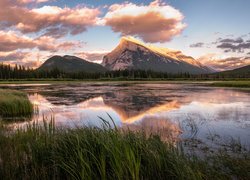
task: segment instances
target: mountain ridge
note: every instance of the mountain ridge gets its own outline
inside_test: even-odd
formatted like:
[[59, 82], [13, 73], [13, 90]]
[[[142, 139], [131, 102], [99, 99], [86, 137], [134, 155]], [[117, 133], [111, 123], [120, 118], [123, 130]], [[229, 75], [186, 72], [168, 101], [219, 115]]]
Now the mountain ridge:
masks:
[[46, 60], [37, 70], [50, 70], [55, 69], [55, 68], [65, 72], [71, 73], [78, 72], [86, 72], [90, 73], [101, 72], [105, 72], [106, 70], [102, 65], [85, 60], [75, 56], [65, 55], [63, 56], [55, 55]]
[[203, 73], [209, 73], [213, 71], [213, 70], [203, 65], [190, 56], [186, 56], [180, 51], [176, 51], [165, 48], [159, 48], [152, 45], [146, 45], [139, 41], [133, 38], [129, 37], [123, 37], [117, 47], [112, 51], [103, 57], [102, 65], [108, 69], [111, 70], [137, 69], [145, 70], [149, 70], [173, 73], [187, 72], [196, 74]]
[[221, 75], [226, 77], [228, 76], [235, 77], [239, 77], [243, 76], [246, 77], [250, 77], [250, 64], [239, 68], [238, 68], [230, 70], [222, 71], [214, 74], [217, 75]]

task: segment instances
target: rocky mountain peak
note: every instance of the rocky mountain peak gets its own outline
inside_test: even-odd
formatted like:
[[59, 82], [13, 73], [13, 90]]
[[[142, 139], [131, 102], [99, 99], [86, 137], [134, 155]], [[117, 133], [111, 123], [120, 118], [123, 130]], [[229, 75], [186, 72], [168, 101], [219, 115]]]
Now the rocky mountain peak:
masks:
[[180, 51], [173, 50], [166, 48], [157, 47], [152, 45], [145, 44], [131, 37], [122, 37], [117, 47], [112, 51], [105, 56], [104, 56], [102, 64], [104, 66], [110, 70], [138, 69], [145, 69], [149, 70], [150, 69], [156, 71], [164, 71], [174, 73], [184, 72], [205, 73], [209, 71], [207, 67], [204, 66], [193, 58], [185, 55]]

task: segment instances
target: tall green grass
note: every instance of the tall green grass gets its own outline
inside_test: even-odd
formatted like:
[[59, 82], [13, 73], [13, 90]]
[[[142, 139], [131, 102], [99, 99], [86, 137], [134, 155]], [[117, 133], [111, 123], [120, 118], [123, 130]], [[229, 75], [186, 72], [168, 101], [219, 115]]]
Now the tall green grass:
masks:
[[0, 117], [4, 118], [5, 119], [9, 118], [22, 117], [29, 117], [32, 115], [33, 111], [33, 106], [31, 102], [30, 102], [26, 93], [20, 91], [14, 90], [0, 89]]
[[250, 83], [249, 79], [248, 81], [243, 81], [237, 80], [239, 81], [220, 81], [211, 83], [211, 86], [226, 87], [239, 87], [246, 88], [250, 88]]
[[163, 142], [158, 135], [146, 136], [143, 131], [139, 132], [123, 131], [116, 128], [110, 129], [107, 125], [102, 128], [87, 127], [74, 129], [63, 129], [55, 128], [53, 118], [50, 124], [44, 122], [43, 127], [35, 123], [29, 125], [24, 129], [20, 129], [13, 133], [2, 127], [0, 131], [0, 177], [4, 179], [232, 179], [249, 179], [250, 159], [248, 154], [240, 156], [231, 156], [226, 153], [219, 153], [207, 158], [200, 159], [199, 157], [189, 156], [184, 153], [179, 145], [175, 146], [170, 143]]

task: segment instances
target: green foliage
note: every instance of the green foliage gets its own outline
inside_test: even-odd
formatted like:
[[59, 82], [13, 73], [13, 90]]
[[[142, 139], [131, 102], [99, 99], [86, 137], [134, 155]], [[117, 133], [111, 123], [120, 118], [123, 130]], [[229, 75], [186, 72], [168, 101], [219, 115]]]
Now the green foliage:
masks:
[[26, 93], [14, 90], [0, 89], [0, 117], [5, 118], [25, 117], [29, 117], [32, 115], [33, 111], [33, 106], [29, 100], [28, 97]]
[[248, 66], [243, 66], [243, 67], [232, 70], [225, 71], [217, 73], [215, 74], [220, 76], [223, 77], [227, 78], [230, 77], [239, 78], [250, 77], [250, 65], [246, 65]]
[[10, 65], [6, 65], [0, 64], [0, 79], [4, 80], [23, 79], [54, 79], [59, 80], [71, 79], [99, 80], [177, 80], [212, 80], [239, 79], [245, 79], [250, 78], [250, 74], [248, 70], [244, 73], [240, 73], [243, 71], [239, 71], [239, 73], [234, 73], [234, 71], [228, 73], [200, 74], [193, 74], [182, 72], [173, 74], [165, 72], [156, 72], [149, 70], [132, 70], [134, 69], [129, 70], [107, 71], [97, 71], [93, 70], [89, 71], [72, 71], [60, 69], [59, 70], [58, 66], [47, 68], [41, 68], [36, 70], [19, 66], [11, 67]]
[[212, 86], [227, 87], [245, 87], [250, 88], [250, 81], [218, 81], [220, 82], [215, 82], [211, 84]]
[[148, 137], [142, 132], [123, 131], [118, 129], [109, 129], [107, 124], [104, 128], [93, 128], [88, 127], [73, 129], [56, 129], [54, 125], [53, 118], [50, 124], [44, 122], [43, 126], [34, 123], [29, 125], [24, 129], [20, 129], [8, 136], [8, 131], [3, 128], [0, 131], [0, 176], [4, 179], [229, 179], [233, 178], [240, 179], [249, 179], [250, 175], [248, 171], [250, 167], [250, 160], [249, 156], [231, 156], [225, 153], [219, 153], [211, 157], [202, 159], [187, 156], [177, 147], [172, 144], [161, 141], [160, 137], [156, 135], [152, 135]]

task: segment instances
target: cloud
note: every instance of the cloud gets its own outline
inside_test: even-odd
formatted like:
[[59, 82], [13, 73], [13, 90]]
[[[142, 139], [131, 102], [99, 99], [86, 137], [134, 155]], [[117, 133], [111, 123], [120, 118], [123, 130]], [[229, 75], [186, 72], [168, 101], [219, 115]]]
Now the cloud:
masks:
[[0, 31], [0, 37], [1, 41], [0, 46], [0, 52], [6, 52], [16, 50], [20, 48], [25, 49], [31, 49], [35, 47], [36, 45], [36, 43], [30, 38], [26, 36], [19, 35], [11, 31], [8, 32]]
[[42, 3], [50, 1], [51, 0], [17, 0], [17, 3], [20, 4], [27, 4], [34, 3], [39, 4], [37, 3]]
[[12, 61], [21, 60], [25, 58], [29, 53], [27, 52], [0, 52], [0, 61]]
[[242, 67], [250, 64], [250, 57], [223, 57], [223, 56], [221, 57], [215, 54], [208, 54], [203, 56], [199, 58], [198, 57], [198, 62], [199, 61], [207, 66], [209, 66], [216, 70], [221, 71], [234, 69]]
[[40, 66], [43, 62], [45, 60], [51, 57], [51, 53], [47, 52], [42, 52], [31, 51], [27, 52], [19, 51], [13, 51], [9, 52], [0, 52], [0, 63], [9, 64], [13, 66], [17, 64], [17, 65], [21, 65], [32, 68], [36, 68]]
[[226, 39], [221, 38], [217, 39], [217, 41], [212, 44], [218, 44], [217, 47], [217, 48], [222, 49], [227, 53], [228, 52], [238, 52], [243, 53], [245, 49], [250, 49], [250, 42], [247, 40], [245, 40], [240, 37], [238, 38], [233, 39], [225, 38]]
[[119, 32], [123, 35], [130, 35], [134, 36], [139, 37], [146, 42], [152, 42], [150, 43], [159, 42], [165, 42], [170, 41], [173, 37], [178, 35], [182, 32], [186, 25], [182, 22], [184, 17], [181, 12], [171, 6], [167, 5], [163, 3], [158, 0], [156, 0], [148, 5], [137, 5], [132, 3], [114, 4], [110, 6], [108, 11], [104, 17], [99, 23], [100, 24], [110, 26], [114, 32]]
[[108, 53], [110, 52], [108, 51], [92, 51], [88, 52], [79, 52], [74, 55], [76, 55], [82, 58], [93, 62], [100, 63], [101, 63], [104, 56]]
[[57, 6], [44, 6], [37, 8], [30, 9], [26, 6], [33, 2], [45, 2], [45, 0], [38, 0], [34, 1], [30, 0], [21, 0], [17, 2], [10, 0], [0, 0], [0, 6], [3, 7], [0, 12], [0, 23], [2, 28], [14, 27], [23, 33], [32, 33], [36, 32], [51, 33], [53, 34], [53, 32], [62, 35], [69, 33], [73, 34], [73, 35], [81, 33], [86, 30], [89, 26], [95, 25], [98, 19], [98, 16], [100, 13], [99, 9], [95, 8], [81, 7], [80, 6], [73, 8], [66, 7], [62, 8]]
[[28, 67], [34, 67], [32, 68], [38, 67], [41, 63], [38, 61], [35, 60], [38, 58], [36, 58], [34, 53], [30, 52], [12, 51], [10, 52], [0, 52], [0, 62], [6, 64], [10, 64], [12, 66], [18, 65], [22, 65]]
[[204, 43], [200, 42], [192, 44], [189, 46], [192, 48], [199, 48], [204, 46]]
[[220, 39], [219, 42], [224, 43], [242, 43], [245, 41], [241, 38], [231, 39], [225, 38], [227, 39]]
[[79, 47], [79, 48], [82, 47], [82, 43], [80, 42], [66, 41], [68, 42], [59, 43], [61, 44], [57, 45], [57, 49], [64, 50], [64, 51], [71, 50], [71, 49]]
[[67, 35], [68, 33], [68, 28], [64, 27], [49, 27], [51, 28], [47, 28], [45, 33], [43, 33], [43, 36], [51, 36], [58, 39], [62, 37]]
[[241, 43], [234, 45], [236, 44], [228, 43], [223, 43], [217, 46], [217, 48], [226, 49], [226, 52], [231, 52], [229, 51], [234, 52], [244, 52], [245, 49], [250, 49], [250, 42], [245, 42], [247, 43], [243, 42], [245, 43]]
[[31, 49], [36, 48], [42, 51], [46, 51], [55, 52], [61, 50], [67, 50], [71, 49], [75, 47], [79, 47], [81, 43], [77, 42], [70, 42], [72, 41], [64, 42], [57, 42], [56, 39], [49, 36], [44, 36], [37, 38], [33, 39], [23, 35], [18, 34], [12, 31], [4, 32], [5, 31], [0, 31], [0, 37], [1, 41], [0, 46], [0, 52], [7, 52], [22, 49]]

